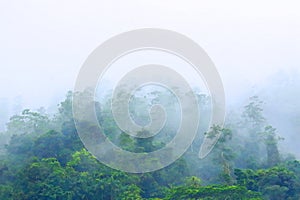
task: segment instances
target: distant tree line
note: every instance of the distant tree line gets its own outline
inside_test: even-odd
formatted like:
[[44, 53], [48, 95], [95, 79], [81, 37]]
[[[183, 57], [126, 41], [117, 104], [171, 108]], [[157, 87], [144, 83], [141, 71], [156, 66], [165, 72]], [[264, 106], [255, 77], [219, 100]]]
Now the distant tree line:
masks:
[[[154, 199], [166, 199], [173, 200], [177, 199], [230, 200], [256, 200], [260, 199], [281, 200], [285, 199], [296, 200], [300, 199], [300, 162], [291, 156], [282, 155], [277, 144], [284, 139], [277, 135], [276, 129], [268, 123], [263, 114], [263, 103], [257, 96], [251, 97], [240, 116], [236, 116], [223, 127], [213, 126], [207, 131], [196, 139], [184, 156], [166, 168], [154, 172], [141, 174], [131, 174], [112, 169], [102, 164], [86, 150], [78, 136], [75, 126], [72, 113], [72, 93], [68, 92], [65, 100], [58, 105], [58, 111], [53, 117], [41, 110], [33, 111], [26, 109], [18, 115], [12, 116], [7, 125], [7, 130], [0, 134], [1, 140], [0, 171], [0, 199], [7, 200], [79, 199], [92, 200], [120, 199], [125, 200]], [[156, 138], [150, 138], [146, 140], [135, 139], [117, 129], [105, 107], [99, 107], [99, 121], [104, 124], [105, 131], [110, 139], [128, 151], [139, 152], [148, 152], [163, 146], [165, 142], [157, 142]], [[203, 161], [198, 158], [198, 152], [203, 136], [213, 137], [220, 133], [221, 137], [212, 151]], [[197, 95], [203, 104], [207, 103], [207, 98], [202, 95]], [[171, 132], [172, 126], [164, 130], [167, 134]]]

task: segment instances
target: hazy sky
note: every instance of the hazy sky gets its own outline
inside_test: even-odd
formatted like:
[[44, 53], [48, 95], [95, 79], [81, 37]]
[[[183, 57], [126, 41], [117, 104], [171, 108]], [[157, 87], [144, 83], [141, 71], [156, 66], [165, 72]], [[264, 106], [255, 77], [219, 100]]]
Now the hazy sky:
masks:
[[67, 89], [72, 89], [78, 72], [82, 64], [92, 50], [112, 36], [133, 29], [149, 27], [170, 29], [186, 35], [202, 46], [214, 62], [219, 71], [224, 83], [227, 98], [229, 98], [237, 93], [242, 93], [246, 86], [259, 82], [280, 69], [287, 70], [300, 67], [300, 1], [264, 1], [260, 0], [244, 1], [215, 1], [189, 0], [185, 1], [173, 0], [119, 0], [102, 1], [50, 0], [29, 0], [25, 1], [17, 0], [1, 0], [0, 5], [0, 70], [0, 97], [12, 98], [19, 95], [23, 96], [24, 105], [32, 107], [37, 105], [45, 106], [54, 101], [57, 96], [62, 96]]

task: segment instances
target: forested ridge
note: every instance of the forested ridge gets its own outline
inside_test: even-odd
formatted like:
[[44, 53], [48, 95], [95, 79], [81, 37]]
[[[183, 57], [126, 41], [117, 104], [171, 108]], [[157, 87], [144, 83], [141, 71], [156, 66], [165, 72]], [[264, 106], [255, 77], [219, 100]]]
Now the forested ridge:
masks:
[[[197, 138], [185, 155], [169, 166], [160, 170], [148, 173], [138, 174], [127, 173], [109, 168], [100, 162], [86, 150], [78, 136], [75, 126], [72, 113], [72, 93], [69, 92], [64, 101], [59, 104], [57, 113], [51, 116], [42, 109], [35, 111], [27, 109], [21, 113], [11, 117], [6, 130], [0, 134], [1, 151], [0, 162], [0, 200], [10, 200], [77, 199], [94, 200], [119, 199], [128, 200], [151, 199], [173, 199], [236, 200], [259, 199], [282, 200], [300, 200], [300, 162], [292, 155], [281, 152], [278, 144], [285, 141], [276, 131], [276, 125], [269, 124], [263, 113], [263, 102], [256, 96], [251, 97], [239, 115], [230, 116], [224, 127], [214, 126]], [[135, 152], [149, 152], [161, 147], [165, 144], [152, 138], [141, 140], [135, 139], [123, 133], [116, 135], [114, 125], [104, 109], [99, 115], [99, 121], [107, 125], [105, 131], [112, 140], [116, 142], [124, 149]], [[212, 137], [221, 132], [221, 136], [212, 152], [202, 160], [198, 158], [200, 139], [205, 134]], [[204, 103], [206, 98], [202, 95], [197, 95]]]

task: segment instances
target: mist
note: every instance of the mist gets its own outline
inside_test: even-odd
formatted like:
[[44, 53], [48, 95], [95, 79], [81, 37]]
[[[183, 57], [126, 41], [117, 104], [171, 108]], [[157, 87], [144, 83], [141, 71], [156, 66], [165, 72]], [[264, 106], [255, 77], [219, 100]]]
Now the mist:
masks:
[[[78, 2], [65, 1], [58, 7], [49, 1], [41, 2], [30, 1], [26, 3], [18, 1], [1, 2], [0, 21], [2, 25], [0, 52], [1, 56], [0, 65], [1, 69], [0, 80], [1, 101], [0, 130], [5, 130], [5, 124], [12, 115], [20, 113], [25, 108], [36, 110], [43, 106], [50, 113], [54, 113], [57, 105], [64, 97], [66, 92], [73, 89], [77, 75], [81, 66], [91, 51], [108, 38], [123, 31], [144, 27], [162, 27], [183, 33], [190, 37], [204, 48], [215, 64], [223, 81], [226, 97], [227, 112], [238, 109], [243, 106], [250, 96], [257, 95], [266, 103], [265, 110], [268, 120], [277, 126], [279, 133], [286, 138], [287, 149], [299, 155], [297, 148], [297, 141], [299, 137], [297, 126], [299, 115], [299, 62], [298, 52], [300, 52], [300, 16], [296, 9], [299, 5], [295, 2], [289, 1], [283, 5], [272, 1], [267, 1], [263, 3], [254, 2], [243, 5], [234, 1], [225, 3], [237, 5], [233, 7], [226, 6], [222, 3], [183, 3], [175, 1], [170, 6], [167, 1], [159, 4], [154, 1], [147, 1], [142, 4], [137, 1], [129, 3], [104, 4], [99, 2], [83, 6]], [[138, 19], [132, 20], [135, 14], [141, 15]], [[107, 10], [115, 10], [119, 14], [113, 14]], [[64, 11], [67, 6], [68, 13]]]
[[[257, 0], [246, 2], [231, 0], [225, 2], [217, 1], [208, 2], [192, 0], [184, 2], [177, 0], [166, 0], [162, 2], [157, 0], [104, 1], [81, 2], [68, 0], [64, 1], [26, 1], [14, 0], [0, 2], [0, 22], [1, 26], [0, 49], [0, 136], [3, 140], [0, 144], [0, 156], [14, 154], [15, 143], [10, 144], [10, 139], [18, 144], [18, 135], [12, 127], [15, 119], [27, 113], [49, 119], [49, 124], [38, 131], [45, 132], [52, 130], [57, 131], [58, 138], [70, 142], [73, 136], [66, 135], [70, 132], [75, 133], [71, 110], [72, 99], [69, 91], [74, 91], [76, 80], [82, 66], [93, 50], [112, 37], [127, 31], [143, 28], [158, 28], [171, 30], [185, 35], [201, 46], [212, 60], [222, 80], [225, 92], [226, 110], [224, 128], [201, 125], [195, 141], [184, 156], [183, 160], [179, 159], [175, 164], [165, 170], [171, 173], [181, 167], [189, 170], [189, 175], [200, 177], [204, 184], [224, 184], [231, 185], [235, 183], [217, 177], [224, 167], [220, 160], [216, 163], [217, 168], [212, 168], [214, 161], [223, 156], [223, 150], [233, 144], [235, 160], [228, 158], [223, 159], [235, 168], [256, 170], [271, 167], [267, 161], [266, 139], [262, 137], [257, 143], [258, 153], [256, 165], [251, 165], [243, 156], [255, 155], [255, 145], [246, 142], [252, 138], [251, 132], [272, 133], [278, 145], [281, 162], [300, 159], [300, 54], [300, 2], [290, 0], [283, 2], [266, 0], [262, 2]], [[195, 71], [187, 69], [186, 63], [182, 63], [179, 58], [162, 53], [145, 51], [141, 53], [132, 54], [119, 60], [98, 83], [97, 91], [97, 103], [102, 104], [99, 108], [106, 110], [109, 103], [107, 99], [120, 78], [129, 70], [144, 64], [157, 63], [171, 66], [180, 72], [192, 86], [199, 101], [206, 101], [210, 96], [204, 80], [196, 76]], [[118, 132], [110, 138], [126, 149], [136, 152], [149, 148], [146, 152], [162, 146], [174, 136], [173, 129], [178, 128], [178, 116], [169, 118], [157, 141], [142, 143], [138, 141], [133, 142], [111, 122], [111, 113], [100, 112], [99, 121], [107, 124], [108, 130]], [[151, 91], [138, 91], [130, 102], [130, 108], [135, 115], [134, 119], [144, 125], [152, 121], [143, 115], [150, 114], [144, 109], [159, 97], [163, 97], [163, 102], [171, 116], [178, 114], [179, 103], [164, 95], [171, 95], [160, 88], [157, 96], [151, 96]], [[223, 133], [222, 141], [227, 144], [220, 143], [212, 154], [203, 160], [195, 160], [203, 138], [214, 131]], [[245, 114], [252, 97], [257, 97], [258, 106], [264, 119], [259, 128], [247, 124]], [[66, 160], [58, 156], [63, 168], [80, 149], [83, 144], [75, 142], [77, 146], [67, 150], [68, 154]], [[187, 175], [182, 172], [182, 179], [177, 182], [171, 178], [157, 183], [167, 186], [182, 184]], [[145, 198], [152, 197], [151, 188], [138, 183]], [[204, 123], [208, 122], [210, 116], [206, 106], [207, 101], [204, 107]], [[31, 145], [37, 141], [23, 140]], [[155, 147], [146, 146], [153, 142]], [[244, 151], [249, 146], [249, 152], [238, 152]], [[162, 196], [163, 192], [154, 190]], [[40, 160], [44, 157], [37, 154]], [[198, 107], [204, 106], [200, 102]], [[80, 152], [86, 156], [87, 152]], [[171, 105], [176, 107], [173, 111]], [[129, 141], [129, 145], [123, 141]], [[2, 169], [0, 164], [0, 176]], [[229, 173], [233, 174], [233, 168]], [[138, 143], [140, 148], [135, 147]], [[65, 111], [66, 106], [69, 110]]]

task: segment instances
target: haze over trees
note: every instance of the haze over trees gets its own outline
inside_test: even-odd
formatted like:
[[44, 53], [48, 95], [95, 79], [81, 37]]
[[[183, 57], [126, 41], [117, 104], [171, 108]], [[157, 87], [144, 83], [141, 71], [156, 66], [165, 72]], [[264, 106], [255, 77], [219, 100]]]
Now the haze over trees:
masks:
[[[204, 132], [207, 127], [201, 125], [198, 134], [193, 143], [184, 156], [166, 168], [153, 172], [141, 174], [131, 174], [112, 169], [102, 164], [86, 150], [78, 136], [75, 126], [72, 113], [72, 95], [70, 91], [58, 106], [58, 111], [53, 115], [47, 114], [43, 108], [36, 111], [25, 109], [20, 114], [12, 116], [7, 124], [7, 129], [0, 134], [1, 140], [0, 185], [0, 199], [27, 199], [122, 199], [126, 200], [147, 199], [236, 199], [261, 199], [280, 200], [285, 199], [296, 200], [300, 199], [300, 163], [293, 156], [280, 152], [279, 144], [285, 142], [276, 129], [276, 124], [270, 124], [264, 114], [264, 102], [257, 96], [250, 97], [248, 102], [239, 114], [233, 114], [224, 127], [214, 125]], [[139, 139], [131, 137], [118, 129], [104, 100], [103, 102], [98, 102], [99, 107], [98, 118], [104, 128], [108, 138], [126, 150], [134, 152], [150, 152], [163, 146], [174, 136], [174, 127], [176, 127], [177, 119], [170, 120], [158, 136], [145, 139]], [[221, 133], [221, 136], [212, 152], [202, 160], [198, 158], [199, 148], [204, 135], [211, 137]], [[144, 96], [137, 96], [130, 104], [141, 106], [134, 110], [136, 120], [142, 122], [147, 120], [142, 110], [148, 105], [142, 103]], [[197, 96], [204, 113], [209, 113], [209, 98], [200, 92]], [[155, 101], [161, 94], [157, 93], [145, 99]], [[168, 106], [172, 106], [172, 99], [165, 99], [169, 102]]]

